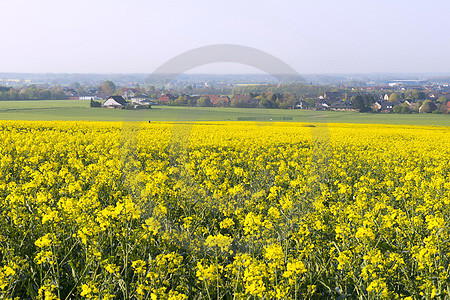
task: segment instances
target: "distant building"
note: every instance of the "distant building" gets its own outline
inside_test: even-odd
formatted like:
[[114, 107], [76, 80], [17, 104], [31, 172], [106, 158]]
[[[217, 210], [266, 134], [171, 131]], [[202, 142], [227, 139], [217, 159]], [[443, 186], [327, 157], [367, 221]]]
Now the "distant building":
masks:
[[317, 110], [328, 110], [330, 108], [330, 104], [326, 102], [321, 100], [322, 101], [317, 101], [314, 106], [314, 109]]
[[103, 105], [104, 107], [115, 108], [121, 108], [127, 105], [128, 104], [126, 100], [121, 96], [110, 96], [105, 102]]
[[121, 94], [126, 99], [132, 99], [130, 98], [134, 97], [139, 94], [139, 90], [138, 89], [130, 88], [125, 88]]
[[384, 112], [390, 112], [392, 111], [394, 106], [397, 105], [398, 105], [398, 103], [384, 102], [384, 100], [381, 104], [381, 111]]
[[338, 92], [325, 92], [324, 95], [324, 99], [331, 100], [339, 100], [346, 99], [347, 97], [347, 95], [345, 93], [337, 91]]
[[83, 100], [102, 100], [102, 98], [96, 95], [82, 95], [84, 96], [79, 96], [78, 99]]
[[381, 107], [381, 102], [383, 101], [377, 101], [371, 105], [371, 109], [376, 112], [380, 111], [382, 106]]
[[437, 109], [437, 105], [433, 102], [429, 101], [430, 102], [426, 101], [420, 106], [419, 111], [419, 113], [426, 113], [431, 112]]
[[392, 112], [394, 106], [402, 104], [399, 102], [395, 102], [381, 101], [377, 101], [371, 106], [372, 110], [380, 112]]
[[167, 103], [171, 100], [174, 100], [178, 97], [172, 94], [166, 93], [164, 94], [163, 94], [158, 98], [158, 102], [161, 103]]
[[404, 80], [393, 80], [389, 83], [387, 84], [390, 86], [397, 86], [401, 85], [406, 86], [421, 86], [427, 83], [427, 81], [425, 80], [408, 80], [402, 79]]
[[416, 100], [408, 99], [403, 102], [404, 103], [409, 106], [411, 106], [417, 102]]
[[293, 109], [308, 109], [310, 105], [308, 105], [310, 104], [304, 101], [302, 99], [299, 103], [293, 106]]
[[72, 99], [78, 99], [79, 97], [77, 92], [73, 89], [69, 88], [65, 88], [64, 90], [64, 94], [67, 98]]
[[213, 106], [229, 106], [230, 103], [229, 98], [228, 96], [212, 95], [206, 95], [210, 100]]
[[132, 97], [131, 98], [132, 104], [147, 105], [151, 103], [153, 103], [149, 97], [145, 95], [141, 94], [139, 94]]
[[354, 109], [353, 106], [353, 102], [351, 101], [335, 101], [337, 102], [333, 102], [330, 106], [331, 109], [336, 110], [350, 110]]

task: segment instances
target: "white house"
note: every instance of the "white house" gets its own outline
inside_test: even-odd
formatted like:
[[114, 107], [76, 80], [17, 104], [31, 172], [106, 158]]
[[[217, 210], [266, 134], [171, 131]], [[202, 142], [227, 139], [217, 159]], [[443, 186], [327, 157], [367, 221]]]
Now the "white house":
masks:
[[121, 96], [110, 96], [105, 102], [103, 105], [105, 107], [116, 108], [120, 108], [126, 106], [127, 104], [126, 100]]
[[137, 95], [133, 97], [132, 96], [131, 100], [133, 104], [146, 105], [150, 103], [152, 101], [145, 95]]
[[82, 100], [102, 100], [102, 98], [97, 96], [81, 96], [77, 99]]

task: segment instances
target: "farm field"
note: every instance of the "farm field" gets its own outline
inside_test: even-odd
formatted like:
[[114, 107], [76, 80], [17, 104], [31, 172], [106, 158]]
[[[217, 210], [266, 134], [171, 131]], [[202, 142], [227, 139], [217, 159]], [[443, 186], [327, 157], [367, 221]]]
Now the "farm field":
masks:
[[450, 126], [450, 115], [422, 114], [403, 115], [399, 114], [370, 114], [354, 112], [316, 111], [269, 109], [223, 108], [179, 107], [155, 106], [150, 110], [141, 110], [137, 111], [94, 108], [89, 108], [89, 101], [83, 100], [43, 100], [39, 101], [0, 101], [0, 120], [67, 120], [76, 121], [80, 120], [91, 121], [206, 121], [284, 121], [326, 123], [351, 123], [384, 124], [427, 125]]
[[[185, 123], [156, 122], [139, 124], [114, 122], [0, 121], [0, 298], [87, 299], [409, 299], [444, 298], [450, 294], [450, 128], [445, 126], [420, 126], [359, 124], [280, 122], [214, 122]], [[234, 119], [240, 111], [213, 109], [218, 120], [231, 111]], [[269, 114], [297, 114], [297, 111], [269, 111]], [[180, 112], [180, 108], [157, 108], [167, 113]], [[102, 110], [112, 116], [126, 111]]]

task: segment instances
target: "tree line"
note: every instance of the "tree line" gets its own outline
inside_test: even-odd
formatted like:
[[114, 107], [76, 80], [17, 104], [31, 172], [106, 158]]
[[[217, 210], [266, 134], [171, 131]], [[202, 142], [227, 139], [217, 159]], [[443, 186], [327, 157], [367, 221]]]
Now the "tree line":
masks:
[[31, 86], [17, 89], [9, 88], [0, 88], [0, 101], [26, 100], [51, 100], [64, 99], [65, 97], [64, 91], [62, 88], [58, 87], [48, 89], [40, 88], [34, 85]]

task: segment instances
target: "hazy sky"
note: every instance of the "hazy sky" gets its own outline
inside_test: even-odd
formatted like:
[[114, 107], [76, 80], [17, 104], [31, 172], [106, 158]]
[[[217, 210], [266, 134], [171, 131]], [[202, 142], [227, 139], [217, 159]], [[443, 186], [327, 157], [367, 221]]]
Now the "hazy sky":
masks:
[[[34, 72], [123, 73], [133, 72], [150, 73], [163, 63], [177, 55], [194, 48], [214, 44], [237, 44], [253, 47], [269, 53], [283, 60], [300, 73], [398, 72], [450, 72], [450, 0], [419, 1], [415, 0], [277, 0], [230, 0], [226, 1], [182, 0], [0, 0], [0, 72]], [[241, 64], [213, 64], [192, 70], [192, 72], [229, 73], [243, 72], [250, 73], [256, 71]]]

